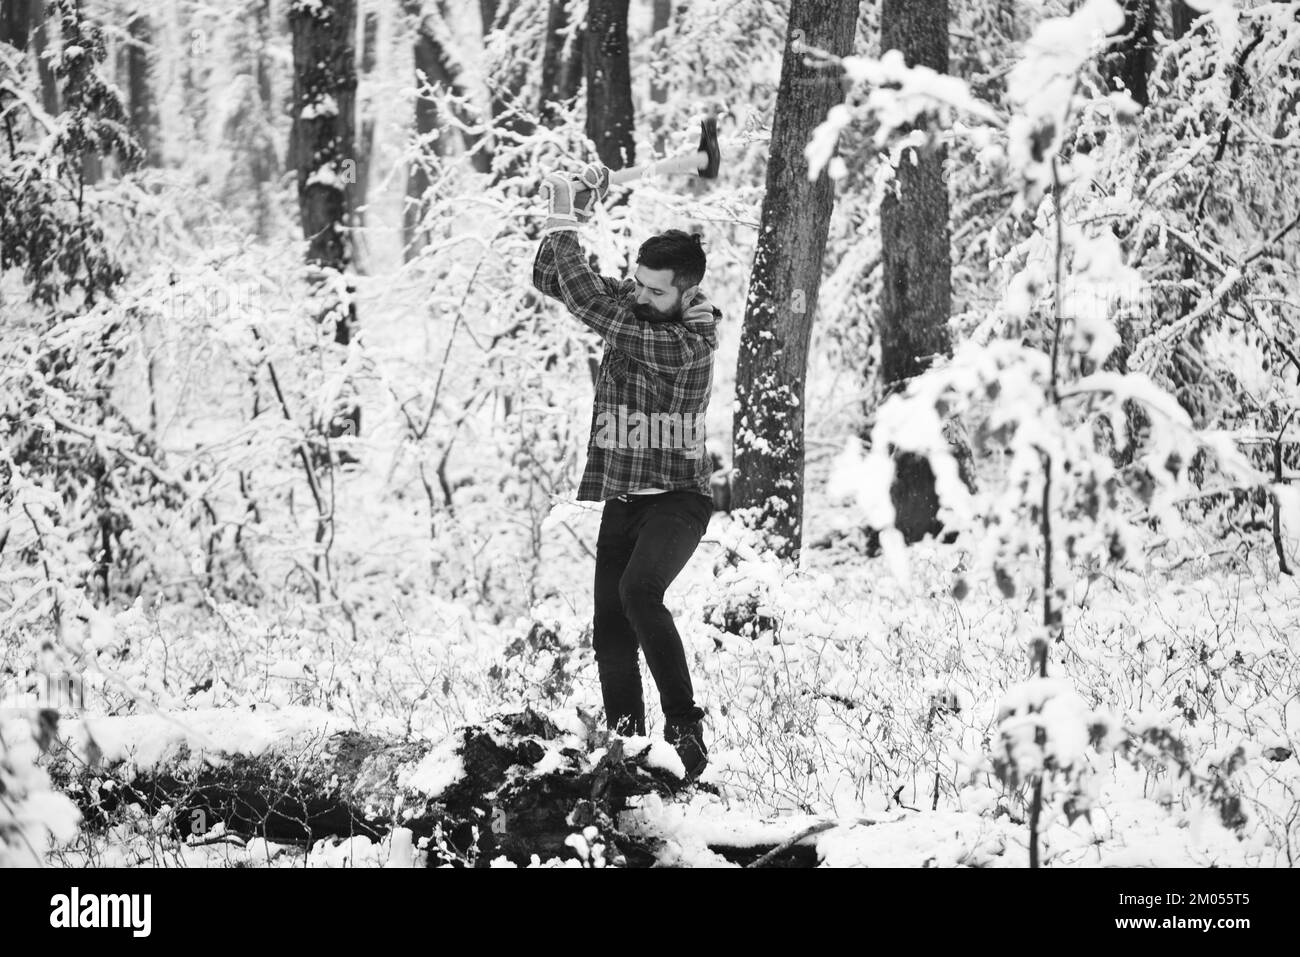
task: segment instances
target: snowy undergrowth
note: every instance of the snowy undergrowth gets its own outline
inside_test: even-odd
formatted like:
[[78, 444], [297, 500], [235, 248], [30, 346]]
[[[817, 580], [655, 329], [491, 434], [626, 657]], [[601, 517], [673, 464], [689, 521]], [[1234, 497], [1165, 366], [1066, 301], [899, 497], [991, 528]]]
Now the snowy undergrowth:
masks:
[[71, 839], [76, 835], [79, 812], [69, 799], [52, 787], [47, 772], [37, 764], [39, 753], [48, 741], [49, 733], [34, 732], [22, 721], [22, 728], [6, 728], [0, 723], [0, 867], [37, 867], [52, 844]]
[[[1300, 705], [1299, 588], [1258, 560], [1193, 559], [1145, 576], [1115, 571], [1074, 588], [1063, 639], [1051, 649], [1054, 679], [1043, 686], [1027, 680], [1036, 609], [980, 586], [958, 601], [950, 595], [955, 574], [970, 558], [961, 547], [930, 544], [913, 548], [910, 589], [893, 579], [883, 560], [853, 561], [786, 574], [752, 552], [716, 579], [683, 586], [681, 605], [703, 701], [709, 707], [715, 742], [710, 779], [741, 804], [766, 813], [816, 813], [846, 818], [889, 810], [965, 812], [1023, 822], [1028, 787], [1003, 787], [995, 765], [1023, 727], [1045, 729], [1044, 755], [1084, 783], [1056, 794], [1044, 839], [1046, 863], [1101, 863], [1154, 835], [1147, 862], [1290, 864], [1300, 845], [1300, 770], [1295, 755]], [[750, 609], [767, 628], [752, 639], [701, 622], [720, 602]], [[1026, 725], [1018, 697], [1055, 697], [1057, 704]], [[715, 535], [725, 546], [743, 548], [730, 524], [715, 523]], [[1020, 753], [1023, 772], [1034, 755]]]
[[[846, 820], [889, 813], [946, 828], [962, 814], [976, 847], [1002, 846], [1006, 864], [1023, 864], [1025, 789], [1003, 787], [992, 765], [1024, 691], [1034, 610], [977, 584], [960, 602], [951, 597], [953, 574], [968, 557], [959, 545], [924, 544], [913, 549], [910, 589], [891, 576], [884, 560], [836, 554], [791, 573], [753, 550], [736, 524], [718, 515], [705, 541], [667, 597], [687, 644], [701, 703], [708, 709], [712, 764], [705, 778], [722, 793], [674, 825], [680, 835], [724, 805], [742, 816], [826, 815]], [[1300, 716], [1299, 588], [1252, 558], [1234, 564], [1222, 557], [1190, 559], [1146, 578], [1117, 572], [1076, 587], [1063, 640], [1051, 649], [1058, 713], [1045, 710], [1050, 754], [1087, 764], [1086, 815], [1070, 820], [1061, 795], [1043, 832], [1045, 864], [1289, 864], [1300, 845], [1300, 768], [1295, 757]], [[362, 629], [358, 644], [342, 633], [225, 610], [201, 627], [176, 612], [125, 612], [100, 632], [95, 651], [179, 713], [198, 707], [309, 704], [341, 712], [371, 731], [437, 740], [459, 725], [526, 702], [573, 722], [576, 709], [597, 713], [600, 701], [587, 617], [579, 612], [497, 627], [480, 624], [464, 609], [425, 600], [418, 630], [390, 619]], [[886, 839], [842, 830], [821, 837], [827, 861]], [[379, 863], [373, 851], [308, 852], [306, 863]], [[1089, 747], [1089, 734], [1096, 723], [1133, 744], [1127, 749]], [[1210, 796], [1216, 782], [1238, 820], [1230, 822]], [[645, 675], [652, 724], [658, 726], [652, 683]]]
[[[81, 653], [76, 665], [85, 675], [85, 700], [89, 714], [149, 713], [156, 708], [175, 713], [204, 708], [307, 705], [342, 714], [363, 730], [385, 735], [439, 737], [499, 709], [499, 692], [507, 672], [501, 668], [513, 634], [528, 634], [526, 621], [496, 625], [478, 620], [469, 609], [422, 595], [376, 616], [358, 628], [355, 639], [342, 617], [305, 604], [257, 609], [235, 603], [214, 603], [204, 611], [178, 605], [147, 608], [140, 602], [114, 615], [83, 608], [90, 625], [67, 642]], [[15, 666], [24, 660], [21, 646], [9, 656]]]
[[[710, 533], [666, 598], [686, 642], [700, 702], [707, 708], [712, 764], [705, 777], [732, 812], [756, 818], [821, 815], [848, 820], [889, 814], [941, 824], [957, 813], [1004, 834], [1005, 863], [1023, 863], [1025, 788], [1003, 787], [993, 765], [1017, 695], [1023, 697], [1036, 610], [979, 583], [960, 601], [952, 597], [953, 579], [969, 557], [960, 545], [925, 544], [912, 548], [910, 584], [895, 580], [885, 561], [847, 552], [820, 553], [793, 572], [758, 553], [737, 523], [716, 515]], [[1286, 867], [1300, 847], [1300, 768], [1295, 757], [1300, 716], [1300, 588], [1258, 558], [1187, 559], [1144, 577], [1116, 570], [1074, 588], [1064, 638], [1049, 650], [1063, 709], [1047, 750], [1087, 765], [1087, 816], [1069, 820], [1063, 794], [1044, 833], [1044, 862], [1061, 865], [1250, 863]], [[356, 633], [317, 610], [257, 611], [216, 602], [206, 615], [178, 606], [142, 607], [92, 620], [81, 643], [91, 661], [87, 709], [135, 714], [147, 700], [186, 722], [186, 711], [215, 707], [317, 706], [382, 735], [437, 741], [461, 725], [528, 702], [574, 723], [577, 709], [596, 715], [600, 707], [588, 615], [579, 610], [493, 626], [463, 607], [422, 596], [383, 613]], [[1133, 743], [1128, 750], [1088, 746], [1095, 722]], [[1239, 818], [1235, 833], [1209, 796], [1216, 780]], [[825, 847], [885, 840], [842, 832], [821, 837]], [[644, 675], [653, 728], [660, 726], [651, 679]], [[192, 852], [173, 847], [177, 866]], [[355, 849], [350, 862], [373, 862]]]

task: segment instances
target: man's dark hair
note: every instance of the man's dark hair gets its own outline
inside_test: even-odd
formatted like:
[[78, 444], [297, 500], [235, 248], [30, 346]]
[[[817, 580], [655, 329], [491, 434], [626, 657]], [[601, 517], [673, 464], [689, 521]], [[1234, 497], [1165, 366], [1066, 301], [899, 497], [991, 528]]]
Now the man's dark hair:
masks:
[[678, 229], [672, 229], [650, 238], [641, 245], [637, 257], [637, 263], [656, 270], [669, 269], [673, 271], [673, 284], [679, 291], [683, 291], [699, 283], [703, 278], [706, 267], [706, 258], [702, 245], [702, 237], [698, 234], [690, 234]]

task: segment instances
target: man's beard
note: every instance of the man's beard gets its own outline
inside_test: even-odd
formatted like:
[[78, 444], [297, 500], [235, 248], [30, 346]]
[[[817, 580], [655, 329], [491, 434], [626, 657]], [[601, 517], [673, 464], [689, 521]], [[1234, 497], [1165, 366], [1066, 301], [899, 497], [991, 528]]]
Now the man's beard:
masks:
[[667, 312], [657, 309], [648, 303], [634, 304], [632, 310], [635, 318], [642, 321], [655, 323], [666, 322], [677, 322], [681, 321], [683, 314], [682, 306], [680, 302]]

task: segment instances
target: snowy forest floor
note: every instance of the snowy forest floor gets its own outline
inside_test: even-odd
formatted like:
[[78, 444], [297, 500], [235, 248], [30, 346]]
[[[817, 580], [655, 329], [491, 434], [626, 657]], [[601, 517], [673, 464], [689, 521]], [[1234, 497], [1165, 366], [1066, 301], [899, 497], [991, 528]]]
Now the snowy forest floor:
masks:
[[[686, 642], [700, 702], [707, 709], [712, 761], [703, 780], [718, 793], [684, 791], [676, 800], [648, 799], [625, 825], [665, 837], [664, 865], [725, 865], [706, 845], [723, 829], [738, 845], [828, 819], [840, 824], [807, 839], [824, 865], [1021, 867], [1027, 863], [1026, 786], [1006, 788], [992, 772], [1007, 690], [1030, 676], [1026, 646], [1036, 609], [977, 589], [958, 602], [951, 597], [952, 571], [964, 561], [962, 545], [923, 544], [913, 550], [910, 580], [853, 547], [851, 536], [827, 548], [807, 548], [803, 567], [792, 573], [754, 550], [729, 516], [716, 514], [708, 534], [666, 599]], [[1207, 552], [1146, 578], [1110, 572], [1077, 589], [1062, 643], [1050, 650], [1051, 674], [1077, 693], [1044, 721], [1049, 750], [1070, 773], [1047, 776], [1042, 861], [1053, 866], [1289, 866], [1300, 847], [1297, 751], [1300, 590], [1293, 578], [1276, 575], [1263, 551], [1246, 557]], [[101, 633], [100, 660], [167, 708], [169, 720], [87, 719], [64, 725], [70, 740], [88, 729], [105, 758], [147, 768], [188, 737], [193, 753], [257, 754], [288, 726], [346, 728], [434, 745], [460, 727], [513, 707], [532, 705], [581, 742], [580, 710], [597, 713], [600, 699], [590, 642], [588, 568], [580, 563], [551, 572], [576, 586], [562, 592], [573, 607], [538, 609], [533, 618], [491, 624], [468, 607], [407, 595], [396, 608], [357, 609], [357, 641], [332, 624], [287, 607], [274, 614], [214, 601], [207, 614], [171, 606], [122, 612]], [[359, 838], [292, 847], [209, 834], [177, 842], [167, 815], [125, 814], [108, 832], [84, 833], [51, 857], [68, 866], [422, 866], [425, 854], [399, 829], [385, 842]], [[1182, 746], [1159, 751], [1099, 753], [1087, 739], [1099, 723], [1168, 731]], [[1239, 798], [1228, 813], [1203, 801], [1207, 780]], [[455, 758], [426, 776], [429, 794], [456, 779]], [[742, 616], [759, 625], [756, 635], [729, 632], [727, 609]]]

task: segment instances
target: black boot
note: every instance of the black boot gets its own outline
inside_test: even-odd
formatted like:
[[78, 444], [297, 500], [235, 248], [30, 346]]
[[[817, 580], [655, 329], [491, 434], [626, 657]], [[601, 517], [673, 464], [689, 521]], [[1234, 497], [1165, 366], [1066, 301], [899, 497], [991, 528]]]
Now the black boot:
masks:
[[665, 727], [665, 740], [675, 748], [685, 767], [687, 781], [693, 781], [703, 772], [707, 764], [707, 750], [704, 743], [702, 722], [677, 722], [667, 721]]

